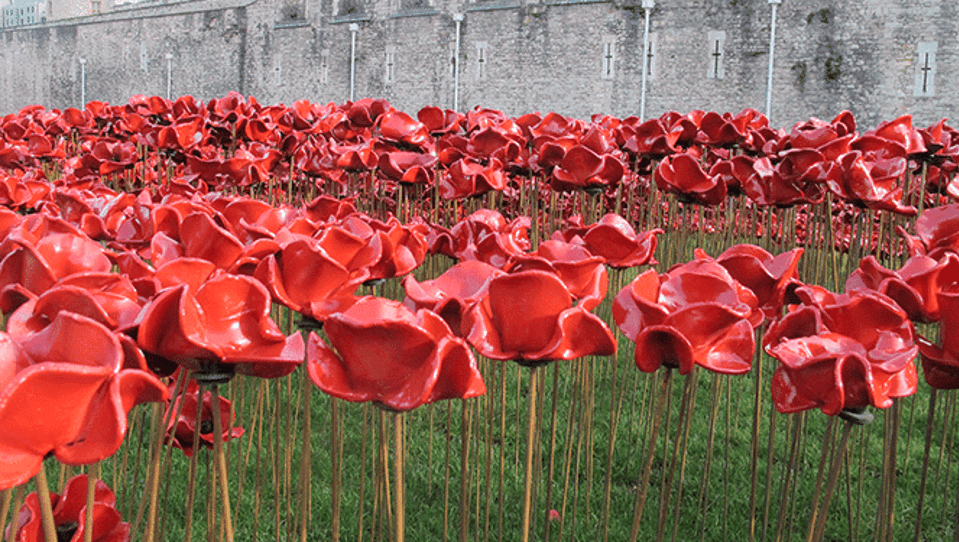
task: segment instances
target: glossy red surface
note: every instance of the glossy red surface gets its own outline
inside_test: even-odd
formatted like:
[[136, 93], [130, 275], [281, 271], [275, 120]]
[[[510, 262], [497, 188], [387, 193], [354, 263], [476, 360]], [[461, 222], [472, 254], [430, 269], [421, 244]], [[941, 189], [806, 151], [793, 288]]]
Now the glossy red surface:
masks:
[[777, 409], [784, 414], [819, 407], [824, 414], [835, 415], [845, 409], [856, 410], [870, 406], [886, 408], [892, 405], [893, 399], [910, 395], [916, 391], [917, 373], [913, 359], [917, 352], [912, 325], [903, 310], [888, 297], [870, 290], [854, 290], [846, 294], [834, 294], [819, 287], [805, 286], [796, 291], [802, 303], [791, 307], [785, 316], [771, 324], [764, 338], [765, 351], [781, 362], [772, 379], [772, 396]]
[[325, 330], [329, 338], [330, 347], [315, 333], [310, 333], [307, 366], [309, 377], [321, 390], [335, 397], [354, 402], [372, 402], [388, 410], [407, 411], [424, 404], [446, 399], [474, 397], [485, 393], [486, 389], [472, 353], [465, 341], [453, 335], [446, 323], [436, 314], [428, 310], [419, 310], [414, 314], [399, 303], [381, 298], [365, 297], [341, 313], [332, 315], [326, 322]]
[[[51, 492], [50, 497], [59, 539], [71, 542], [83, 542], [87, 527], [86, 521], [88, 475], [78, 475], [68, 480], [61, 495]], [[115, 507], [116, 498], [112, 490], [102, 481], [96, 479], [94, 483], [93, 504], [93, 520], [91, 527], [92, 542], [126, 542], [130, 540], [130, 525], [123, 521]], [[15, 525], [9, 525], [16, 542], [44, 542], [39, 496], [36, 491], [26, 495], [24, 503], [17, 514]]]

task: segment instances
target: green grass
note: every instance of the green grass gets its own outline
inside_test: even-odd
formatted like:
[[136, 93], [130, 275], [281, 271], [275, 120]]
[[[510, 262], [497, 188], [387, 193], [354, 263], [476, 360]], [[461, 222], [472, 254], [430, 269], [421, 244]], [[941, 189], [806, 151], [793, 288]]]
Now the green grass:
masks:
[[[788, 415], [773, 414], [768, 382], [777, 363], [763, 354], [758, 369], [744, 376], [720, 376], [698, 369], [690, 376], [674, 376], [653, 460], [638, 540], [695, 540], [805, 540], [818, 480], [822, 485], [842, 425], [817, 411]], [[651, 420], [663, 375], [639, 373], [634, 364], [632, 344], [621, 336], [616, 356], [555, 363], [537, 371], [540, 382], [532, 540], [545, 540], [547, 511], [557, 509], [562, 518], [550, 525], [550, 540], [628, 541], [638, 488], [649, 451]], [[529, 370], [510, 362], [479, 360], [489, 394], [472, 400], [437, 403], [405, 414], [406, 541], [459, 540], [462, 490], [466, 483], [466, 539], [519, 541], [523, 498]], [[824, 540], [875, 540], [881, 512], [884, 453], [895, 450], [895, 493], [891, 540], [914, 539], [928, 425], [932, 427], [920, 540], [947, 540], [955, 538], [957, 503], [956, 393], [940, 391], [933, 423], [927, 423], [930, 390], [921, 377], [917, 395], [899, 400], [897, 411], [877, 411], [874, 424], [852, 430], [847, 454], [829, 510]], [[302, 368], [289, 377], [267, 383], [239, 376], [221, 391], [235, 402], [238, 424], [248, 429], [244, 436], [229, 443], [229, 481], [237, 541], [299, 540], [303, 436]], [[378, 490], [379, 422], [383, 417], [390, 490], [394, 490], [392, 428], [395, 416], [370, 406], [339, 402], [341, 453], [340, 540], [390, 540], [384, 492]], [[121, 451], [101, 464], [103, 479], [117, 491], [122, 516], [137, 527], [133, 540], [140, 540], [145, 522], [137, 519], [144, 500], [155, 413], [152, 407], [140, 407], [131, 414], [131, 429]], [[310, 386], [311, 413], [308, 541], [333, 540], [331, 398]], [[161, 475], [158, 540], [184, 540], [190, 461], [175, 449]], [[191, 538], [208, 541], [207, 516], [219, 517], [219, 507], [209, 507], [211, 451], [199, 451]], [[856, 259], [839, 258], [835, 276], [827, 259], [807, 250], [802, 268], [822, 283], [849, 275]], [[672, 261], [688, 261], [696, 244], [694, 236], [673, 236], [657, 253], [663, 270]], [[610, 323], [609, 299], [635, 272], [611, 276], [608, 300], [595, 311]], [[438, 276], [442, 262], [430, 261], [417, 272], [420, 279]], [[49, 464], [53, 485], [76, 469], [55, 469]], [[463, 443], [468, 444], [467, 473], [462, 470]], [[387, 295], [398, 297], [396, 280], [387, 284]], [[761, 378], [758, 412], [754, 406], [757, 378]], [[899, 435], [893, 440], [890, 428], [899, 419]], [[688, 415], [680, 417], [685, 393]], [[463, 430], [464, 408], [470, 431]], [[723, 247], [706, 247], [715, 256]]]
[[[781, 540], [804, 540], [828, 421], [819, 411], [777, 416], [771, 426], [768, 382], [774, 362], [765, 358], [759, 425], [755, 516], [749, 515], [755, 374], [736, 377], [718, 376], [702, 371], [686, 377], [675, 376], [655, 456], [639, 540], [656, 539], [662, 498], [668, 498], [663, 527], [665, 540], [747, 540], [752, 521], [756, 540], [773, 540], [781, 529]], [[542, 379], [536, 467], [540, 474], [535, 494], [533, 540], [543, 540], [546, 512], [556, 508], [563, 518], [551, 525], [551, 540], [627, 540], [649, 440], [650, 412], [663, 376], [642, 374], [633, 367], [631, 347], [623, 342], [617, 357], [558, 362], [538, 372]], [[406, 413], [406, 540], [458, 540], [460, 528], [462, 417], [464, 407], [470, 417], [468, 476], [468, 540], [500, 540], [518, 540], [522, 507], [528, 370], [514, 364], [485, 360], [480, 363], [490, 391], [486, 397], [437, 404]], [[265, 420], [262, 437], [251, 426], [260, 382], [239, 378], [227, 386], [239, 409], [238, 422], [248, 433], [229, 444], [231, 497], [236, 521], [236, 540], [298, 540], [299, 475], [302, 444], [302, 410], [297, 396], [302, 369], [284, 380], [266, 383]], [[364, 485], [362, 540], [388, 539], [388, 529], [379, 513], [385, 503], [375, 502], [378, 409], [341, 402], [342, 456], [341, 540], [360, 539], [360, 480]], [[825, 540], [874, 540], [881, 483], [885, 412], [878, 412], [874, 424], [853, 430], [848, 457], [830, 508]], [[924, 508], [922, 541], [952, 538], [956, 500], [955, 393], [939, 393]], [[923, 384], [918, 395], [900, 401], [901, 428], [897, 446], [894, 540], [912, 539], [923, 459], [928, 390]], [[310, 395], [312, 414], [309, 540], [332, 540], [330, 398], [314, 389]], [[144, 487], [149, 440], [141, 430], [151, 409], [141, 407], [122, 451], [102, 464], [104, 480], [112, 484], [113, 471], [128, 463], [117, 491], [124, 518], [134, 523]], [[183, 540], [189, 461], [177, 450], [161, 479], [160, 540]], [[211, 452], [200, 450], [193, 540], [205, 540]], [[676, 433], [686, 384], [693, 395], [688, 432]], [[794, 424], [801, 424], [795, 464], [786, 487]], [[713, 442], [708, 441], [712, 392], [719, 385]], [[611, 412], [617, 413], [612, 462], [608, 462]], [[392, 413], [385, 413], [386, 437], [392, 455]], [[666, 475], [672, 476], [671, 493], [661, 495]], [[603, 504], [609, 469], [609, 509]], [[505, 404], [499, 391], [505, 377]], [[713, 449], [707, 479], [707, 452]], [[393, 490], [391, 454], [389, 483]], [[504, 495], [500, 500], [500, 468]], [[547, 479], [552, 456], [553, 476]], [[555, 434], [552, 411], [556, 402]]]

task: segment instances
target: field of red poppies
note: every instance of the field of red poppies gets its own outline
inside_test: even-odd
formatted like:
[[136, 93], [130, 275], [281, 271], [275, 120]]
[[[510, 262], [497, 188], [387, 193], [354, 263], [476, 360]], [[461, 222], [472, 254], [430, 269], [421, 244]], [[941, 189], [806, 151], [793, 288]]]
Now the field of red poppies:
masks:
[[587, 121], [538, 112], [515, 117], [480, 107], [464, 113], [427, 106], [414, 116], [373, 98], [340, 104], [269, 105], [233, 93], [211, 101], [135, 96], [124, 106], [91, 101], [83, 110], [30, 107], [0, 120], [0, 459], [0, 524], [5, 541], [224, 540], [934, 540], [959, 536], [959, 475], [955, 425], [959, 359], [959, 132], [943, 122], [917, 129], [908, 115], [863, 130], [850, 113], [776, 130], [757, 111], [668, 113], [647, 121], [598, 115]]

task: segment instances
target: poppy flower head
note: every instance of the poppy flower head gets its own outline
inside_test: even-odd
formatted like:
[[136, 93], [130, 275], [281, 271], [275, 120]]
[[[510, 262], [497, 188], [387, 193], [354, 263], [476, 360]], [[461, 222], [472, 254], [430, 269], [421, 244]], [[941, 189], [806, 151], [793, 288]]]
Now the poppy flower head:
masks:
[[921, 254], [910, 257], [899, 270], [890, 270], [880, 265], [873, 255], [862, 260], [859, 267], [848, 278], [845, 287], [846, 291], [865, 288], [877, 291], [890, 297], [907, 312], [909, 319], [918, 322], [936, 322], [940, 320], [940, 308], [938, 302], [938, 293], [945, 287], [959, 281], [959, 256], [953, 253], [947, 253], [938, 261]]
[[948, 204], [925, 210], [917, 219], [915, 225], [916, 236], [909, 235], [901, 227], [897, 227], [897, 232], [905, 239], [910, 255], [923, 254], [937, 260], [946, 252], [959, 253], [959, 204]]
[[707, 205], [717, 205], [726, 199], [727, 187], [721, 177], [711, 177], [704, 171], [696, 158], [686, 152], [668, 157], [661, 162], [655, 173], [655, 181], [657, 186], [667, 192], [675, 194], [682, 200]]
[[737, 374], [750, 370], [754, 346], [753, 329], [763, 317], [756, 307], [756, 299], [752, 292], [735, 281], [724, 268], [714, 262], [695, 260], [683, 265], [677, 265], [665, 274], [659, 275], [652, 269], [641, 274], [617, 294], [613, 306], [614, 320], [627, 337], [636, 343], [635, 360], [637, 367], [646, 372], [653, 372], [662, 366], [678, 368], [681, 374], [688, 374], [696, 364], [716, 372]]
[[[767, 318], [773, 318], [781, 312], [784, 303], [791, 298], [791, 294], [801, 283], [798, 278], [798, 264], [804, 249], [799, 248], [774, 256], [758, 246], [744, 244], [731, 247], [714, 260], [729, 272], [730, 276], [747, 288], [756, 296], [758, 304]], [[709, 256], [701, 249], [696, 249], [697, 259], [710, 260]]]
[[418, 282], [413, 275], [408, 275], [402, 282], [407, 295], [404, 304], [412, 310], [427, 309], [439, 314], [457, 336], [464, 337], [468, 334], [469, 330], [462, 327], [467, 313], [476, 301], [484, 295], [492, 278], [505, 274], [505, 272], [484, 262], [473, 260], [466, 260], [455, 265], [434, 280]]
[[954, 283], [941, 288], [936, 295], [940, 310], [939, 325], [940, 342], [939, 346], [925, 337], [919, 337], [919, 347], [924, 376], [928, 384], [937, 389], [959, 389], [959, 331], [959, 288], [959, 284]]
[[284, 336], [269, 315], [271, 300], [269, 292], [260, 282], [253, 278], [222, 273], [215, 275], [194, 290], [186, 285], [168, 289], [160, 293], [143, 311], [137, 339], [142, 350], [175, 362], [194, 371], [235, 372], [267, 378], [289, 375], [303, 360], [304, 344], [299, 334]]
[[778, 411], [788, 413], [819, 407], [826, 415], [836, 415], [845, 410], [859, 410], [868, 406], [888, 408], [895, 398], [910, 395], [916, 390], [917, 374], [913, 360], [917, 351], [912, 326], [903, 310], [888, 297], [870, 290], [854, 290], [846, 294], [834, 294], [819, 288], [805, 286], [796, 290], [802, 304], [791, 306], [787, 314], [771, 324], [764, 338], [765, 351], [781, 362], [772, 379], [773, 398]]
[[126, 431], [126, 414], [138, 403], [166, 400], [166, 388], [140, 363], [128, 368], [125, 360], [127, 355], [124, 341], [100, 323], [86, 317], [63, 311], [56, 313], [48, 325], [37, 330], [30, 330], [20, 338], [5, 334], [0, 335], [3, 358], [0, 362], [0, 451], [5, 459], [0, 466], [0, 487], [10, 487], [26, 481], [37, 472], [45, 456], [51, 453], [66, 464], [88, 464], [112, 455], [120, 445]]
[[[67, 481], [62, 494], [50, 493], [58, 540], [71, 541], [84, 541], [87, 528], [92, 530], [91, 539], [95, 542], [116, 542], [130, 540], [130, 525], [123, 521], [115, 507], [116, 499], [112, 490], [101, 479], [94, 482], [93, 498], [92, 525], [86, 525], [88, 476], [84, 474], [75, 476]], [[38, 492], [32, 492], [26, 496], [24, 503], [17, 515], [17, 522], [8, 526], [17, 541], [43, 540], [42, 516]]]
[[608, 276], [603, 258], [592, 254], [582, 245], [568, 243], [558, 239], [551, 239], [541, 243], [535, 252], [527, 255], [518, 255], [514, 257], [510, 272], [538, 269], [554, 273], [563, 281], [573, 298], [587, 310], [591, 310], [601, 303], [606, 296], [608, 285]]
[[213, 449], [215, 437], [214, 408], [219, 408], [223, 425], [220, 437], [222, 441], [241, 437], [245, 431], [242, 427], [232, 425], [235, 418], [230, 401], [221, 396], [217, 405], [213, 406], [212, 393], [208, 390], [204, 390], [201, 398], [200, 388], [195, 380], [190, 379], [183, 393], [174, 395], [175, 390], [171, 389], [171, 393], [176, 399], [168, 404], [166, 417], [170, 416], [166, 431], [168, 440], [172, 446], [180, 450], [188, 457], [192, 456], [195, 437], [199, 437], [197, 445], [207, 449]]
[[482, 354], [493, 359], [512, 360], [525, 365], [537, 365], [557, 360], [567, 360], [587, 355], [609, 355], [615, 352], [615, 342], [610, 331], [603, 322], [580, 305], [574, 306], [573, 297], [564, 283], [556, 274], [539, 270], [530, 270], [498, 276], [490, 280], [487, 292], [470, 311], [468, 320], [470, 329], [468, 340]]
[[254, 276], [266, 286], [274, 300], [302, 314], [312, 318], [320, 318], [321, 314], [314, 314], [313, 307], [317, 304], [332, 298], [352, 295], [356, 288], [369, 277], [368, 268], [363, 267], [352, 272], [330, 256], [315, 239], [298, 239], [286, 244], [278, 254], [268, 256], [257, 265]]
[[309, 377], [321, 390], [335, 397], [354, 402], [372, 402], [388, 410], [407, 411], [424, 404], [446, 399], [474, 397], [485, 393], [486, 389], [472, 353], [464, 341], [454, 336], [444, 321], [432, 311], [421, 310], [414, 314], [398, 302], [375, 297], [366, 297], [356, 301], [351, 307], [327, 319], [325, 329], [329, 339], [329, 346], [314, 333], [310, 333], [307, 366]]

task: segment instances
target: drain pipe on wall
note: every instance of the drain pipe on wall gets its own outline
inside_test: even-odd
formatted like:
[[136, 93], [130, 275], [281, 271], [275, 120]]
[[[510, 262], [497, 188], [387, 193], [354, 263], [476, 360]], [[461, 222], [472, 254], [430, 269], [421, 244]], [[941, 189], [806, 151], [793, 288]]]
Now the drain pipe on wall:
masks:
[[768, 3], [771, 7], [771, 26], [769, 48], [769, 55], [767, 81], [767, 86], [765, 112], [767, 119], [771, 119], [772, 92], [773, 82], [774, 55], [777, 15], [777, 9], [782, 0], [768, 0]]
[[82, 109], [87, 106], [87, 59], [81, 57], [80, 62], [80, 108]]
[[641, 56], [642, 66], [641, 87], [640, 110], [639, 118], [641, 122], [645, 121], [646, 89], [647, 91], [648, 63], [647, 56], [649, 48], [649, 41], [650, 19], [651, 12], [655, 5], [654, 0], [642, 0], [642, 7], [644, 11], [644, 23], [643, 46]]
[[453, 65], [454, 65], [454, 78], [453, 101], [453, 110], [458, 112], [459, 106], [459, 62], [461, 38], [461, 25], [464, 20], [464, 15], [460, 13], [453, 14], [453, 19], [455, 23], [455, 45]]
[[173, 55], [170, 53], [166, 53], [165, 57], [167, 61], [167, 87], [166, 98], [171, 101], [172, 98], [172, 63]]
[[351, 102], [355, 100], [355, 71], [356, 49], [356, 43], [357, 33], [359, 29], [359, 25], [356, 23], [350, 23], [349, 28], [351, 35], [350, 73], [350, 94], [349, 99]]

